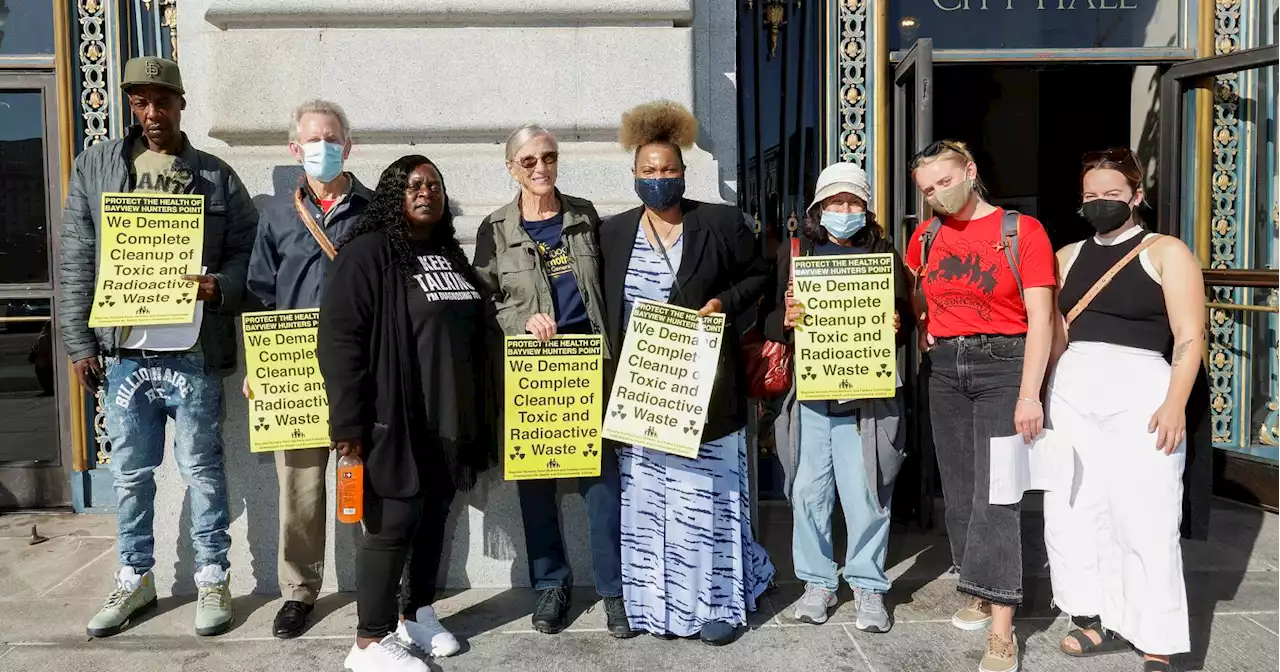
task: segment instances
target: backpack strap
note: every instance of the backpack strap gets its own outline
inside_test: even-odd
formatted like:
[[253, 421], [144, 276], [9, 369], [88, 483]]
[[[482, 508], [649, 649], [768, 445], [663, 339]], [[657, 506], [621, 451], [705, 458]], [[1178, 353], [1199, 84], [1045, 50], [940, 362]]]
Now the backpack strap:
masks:
[[1019, 269], [1020, 263], [1019, 233], [1021, 214], [1013, 210], [1006, 210], [1002, 219], [1002, 247], [1020, 296], [1025, 298], [1024, 288]]
[[921, 247], [920, 264], [916, 271], [917, 286], [922, 284], [925, 271], [927, 267], [928, 254], [932, 244], [943, 224], [943, 220], [939, 217], [935, 216], [930, 221], [926, 228], [921, 234]]

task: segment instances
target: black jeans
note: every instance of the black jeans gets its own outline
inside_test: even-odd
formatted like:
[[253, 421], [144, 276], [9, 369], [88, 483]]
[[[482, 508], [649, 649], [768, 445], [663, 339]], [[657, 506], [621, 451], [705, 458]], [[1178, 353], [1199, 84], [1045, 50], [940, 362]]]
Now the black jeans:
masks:
[[[601, 476], [594, 478], [576, 478], [579, 491], [583, 494], [589, 525], [589, 537], [595, 586], [600, 597], [617, 597], [623, 594], [620, 552], [620, 478], [616, 451], [606, 447], [602, 452]], [[572, 572], [565, 557], [556, 496], [558, 479], [518, 481], [518, 487], [529, 566], [531, 585], [538, 590], [571, 585]]]
[[1019, 395], [1026, 337], [979, 335], [941, 339], [928, 354], [930, 369], [928, 385], [931, 423], [945, 502], [945, 519], [954, 564], [960, 571], [958, 590], [1000, 605], [1018, 605], [1022, 599], [1022, 558], [1019, 505], [993, 505], [988, 502], [990, 470], [990, 438], [1015, 435], [1014, 413]]
[[420, 607], [429, 605], [434, 601], [448, 515], [455, 491], [446, 479], [432, 479], [438, 481], [426, 492], [412, 499], [380, 498], [366, 486], [364, 502], [364, 537], [357, 554], [357, 604], [359, 637], [379, 639], [396, 630], [400, 614], [412, 619]]

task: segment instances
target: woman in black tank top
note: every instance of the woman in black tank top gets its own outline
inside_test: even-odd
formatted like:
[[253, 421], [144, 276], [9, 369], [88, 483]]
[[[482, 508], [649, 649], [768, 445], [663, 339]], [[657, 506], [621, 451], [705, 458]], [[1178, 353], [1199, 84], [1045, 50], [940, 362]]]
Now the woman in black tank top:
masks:
[[[1055, 604], [1071, 616], [1075, 627], [1059, 645], [1064, 654], [1079, 657], [1138, 649], [1144, 653], [1144, 672], [1170, 672], [1169, 656], [1189, 651], [1189, 628], [1179, 540], [1186, 429], [1186, 404], [1199, 369], [1199, 355], [1204, 339], [1204, 291], [1200, 265], [1180, 239], [1146, 232], [1133, 212], [1143, 199], [1141, 164], [1128, 148], [1085, 155], [1082, 214], [1098, 235], [1058, 251], [1060, 286], [1057, 303], [1064, 316], [1055, 339], [1055, 368], [1049, 384], [1048, 421], [1060, 440], [1068, 441], [1077, 455], [1073, 490], [1045, 493], [1045, 532]], [[1171, 365], [1164, 357], [1172, 347]]]

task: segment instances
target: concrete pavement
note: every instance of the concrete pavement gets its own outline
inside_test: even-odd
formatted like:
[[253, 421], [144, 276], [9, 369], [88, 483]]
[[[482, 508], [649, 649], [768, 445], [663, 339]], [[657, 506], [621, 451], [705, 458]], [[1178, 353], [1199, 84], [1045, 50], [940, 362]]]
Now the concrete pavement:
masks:
[[[765, 597], [747, 632], [733, 645], [715, 650], [693, 641], [666, 642], [649, 637], [617, 642], [604, 632], [603, 612], [584, 588], [576, 590], [572, 628], [558, 636], [543, 636], [529, 629], [528, 616], [533, 597], [529, 590], [479, 587], [448, 595], [436, 605], [446, 625], [466, 641], [462, 655], [435, 662], [439, 670], [615, 671], [664, 670], [795, 672], [950, 672], [976, 670], [983, 641], [982, 633], [964, 633], [950, 626], [950, 615], [960, 602], [948, 566], [945, 536], [895, 528], [890, 554], [895, 584], [888, 598], [896, 623], [890, 634], [870, 635], [855, 631], [848, 591], [841, 592], [842, 604], [828, 624], [816, 627], [792, 621], [788, 609], [803, 589], [791, 575], [789, 556], [790, 522], [786, 508], [766, 506], [762, 509], [761, 536], [779, 568], [779, 586]], [[114, 638], [97, 640], [84, 636], [84, 624], [105, 598], [115, 566], [113, 518], [98, 516], [11, 514], [0, 517], [0, 672], [163, 671], [338, 670], [350, 644], [356, 615], [353, 593], [329, 593], [320, 599], [312, 628], [300, 639], [281, 643], [270, 636], [270, 624], [281, 598], [270, 595], [243, 595], [236, 598], [237, 626], [225, 636], [205, 640], [192, 635], [193, 606], [189, 597], [163, 598], [157, 611], [138, 626]], [[1280, 655], [1280, 619], [1278, 615], [1280, 552], [1276, 516], [1223, 503], [1214, 511], [1212, 540], [1183, 543], [1192, 616], [1193, 653], [1179, 658], [1180, 669], [1231, 672], [1274, 672]], [[1038, 514], [1025, 515], [1027, 600], [1015, 624], [1023, 650], [1023, 671], [1104, 672], [1142, 669], [1136, 653], [1075, 661], [1055, 650], [1067, 623], [1051, 606]], [[50, 540], [35, 546], [26, 545], [32, 523]], [[159, 562], [175, 562], [171, 552]]]

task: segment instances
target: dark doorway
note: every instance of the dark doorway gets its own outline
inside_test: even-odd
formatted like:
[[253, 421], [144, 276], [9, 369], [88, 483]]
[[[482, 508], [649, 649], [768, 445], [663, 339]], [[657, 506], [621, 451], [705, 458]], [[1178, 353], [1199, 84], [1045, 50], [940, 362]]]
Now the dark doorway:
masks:
[[1135, 67], [1130, 65], [1082, 65], [1041, 66], [937, 65], [935, 79], [934, 138], [964, 141], [974, 153], [990, 202], [1034, 216], [1045, 224], [1055, 248], [1086, 238], [1090, 229], [1077, 213], [1080, 202], [1080, 171], [1082, 154], [1090, 150], [1131, 145], [1131, 99]]

